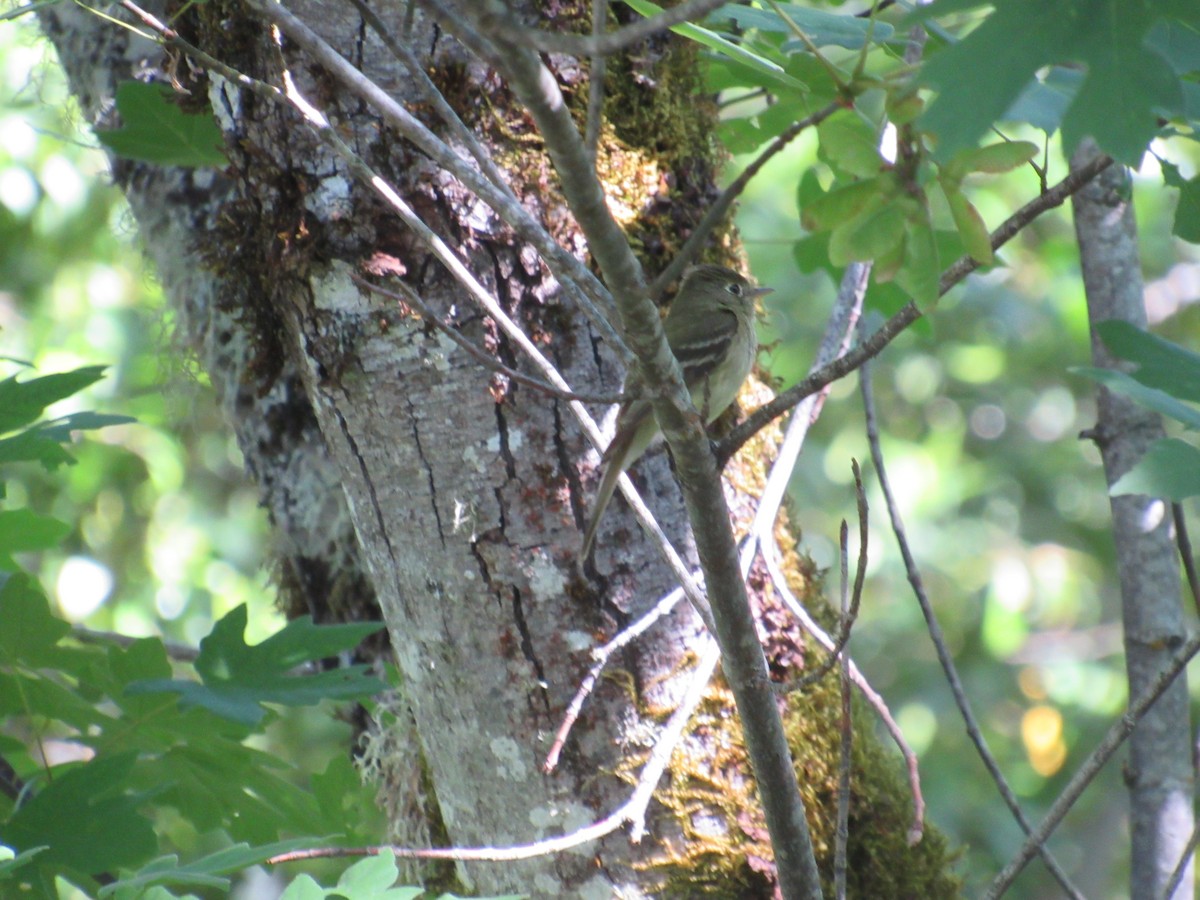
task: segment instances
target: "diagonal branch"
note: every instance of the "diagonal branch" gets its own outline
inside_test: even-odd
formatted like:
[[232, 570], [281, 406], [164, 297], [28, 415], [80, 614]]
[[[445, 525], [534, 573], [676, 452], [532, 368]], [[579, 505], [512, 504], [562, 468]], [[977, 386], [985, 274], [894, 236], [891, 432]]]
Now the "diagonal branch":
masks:
[[1016, 855], [994, 880], [984, 896], [984, 900], [995, 900], [1005, 892], [1032, 857], [1039, 852], [1051, 834], [1106, 763], [1125, 741], [1166, 690], [1170, 687], [1200, 650], [1200, 635], [1194, 635], [1171, 657], [1169, 663], [1129, 706], [1125, 714], [1113, 724], [1100, 743], [1080, 767], [1060, 794], [1040, 824], [1032, 830]]
[[[688, 395], [678, 363], [666, 343], [658, 313], [647, 292], [642, 272], [619, 225], [612, 217], [587, 152], [554, 77], [526, 46], [506, 42], [493, 32], [488, 36], [503, 43], [504, 56], [490, 61], [507, 74], [510, 87], [530, 111], [545, 142], [569, 204], [588, 240], [589, 247], [616, 299], [628, 343], [637, 356], [643, 380], [654, 403], [654, 411], [673, 454], [686, 501], [714, 620], [726, 680], [733, 692], [744, 729], [748, 751], [776, 857], [781, 889], [785, 898], [819, 897], [820, 885], [811, 839], [780, 714], [770, 687], [766, 663], [739, 567], [727, 508], [719, 476], [703, 425]], [[501, 15], [505, 7], [494, 0], [483, 5], [489, 15]]]
[[[812, 374], [755, 411], [725, 437], [718, 445], [718, 457], [722, 464], [734, 455], [754, 434], [807, 397], [858, 368], [866, 361], [876, 356], [897, 336], [923, 314], [911, 301], [895, 314], [873, 334], [852, 351]], [[1112, 158], [1100, 156], [1072, 172], [1057, 184], [1026, 204], [992, 232], [990, 244], [993, 250], [1000, 248], [1023, 228], [1043, 213], [1059, 206], [1111, 164]], [[942, 274], [939, 287], [939, 296], [944, 295], [980, 265], [968, 256], [963, 256]]]

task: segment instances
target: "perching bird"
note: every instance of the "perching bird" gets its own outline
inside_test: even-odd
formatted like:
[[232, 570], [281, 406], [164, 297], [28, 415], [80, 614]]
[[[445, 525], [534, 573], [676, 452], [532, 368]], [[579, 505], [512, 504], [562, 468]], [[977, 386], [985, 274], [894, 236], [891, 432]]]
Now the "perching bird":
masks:
[[[679, 362], [694, 405], [710, 424], [732, 403], [753, 365], [757, 352], [754, 300], [772, 291], [771, 287], [756, 287], [739, 273], [717, 265], [699, 265], [688, 269], [663, 324], [667, 342]], [[623, 390], [629, 398], [619, 414], [615, 436], [603, 456], [605, 467], [583, 540], [581, 560], [588, 560], [598, 527], [621, 473], [627, 470], [662, 435], [649, 399], [643, 397], [639, 376], [631, 369]]]

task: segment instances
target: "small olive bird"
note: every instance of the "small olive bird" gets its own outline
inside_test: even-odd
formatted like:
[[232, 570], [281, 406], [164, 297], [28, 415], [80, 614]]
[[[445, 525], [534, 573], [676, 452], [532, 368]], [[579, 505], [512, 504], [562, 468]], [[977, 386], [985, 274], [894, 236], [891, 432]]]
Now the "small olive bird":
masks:
[[[773, 288], [755, 286], [739, 273], [717, 265], [699, 265], [688, 269], [663, 324], [668, 345], [678, 360], [693, 403], [710, 424], [732, 403], [753, 365], [758, 350], [755, 326], [755, 299], [771, 292]], [[628, 398], [617, 419], [616, 433], [602, 458], [605, 466], [582, 544], [581, 561], [588, 560], [597, 530], [620, 476], [662, 435], [649, 399], [645, 398], [638, 373], [631, 369], [623, 389]]]

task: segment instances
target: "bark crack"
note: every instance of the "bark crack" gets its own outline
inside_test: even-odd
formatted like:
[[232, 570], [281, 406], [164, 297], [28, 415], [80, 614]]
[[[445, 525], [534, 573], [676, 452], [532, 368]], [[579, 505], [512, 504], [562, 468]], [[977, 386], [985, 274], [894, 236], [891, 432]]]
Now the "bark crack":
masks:
[[433, 469], [423, 450], [415, 408], [411, 397], [406, 397], [410, 420], [411, 432], [419, 460], [426, 473], [429, 489], [431, 507], [437, 527], [440, 542], [444, 548], [446, 543], [444, 530], [437, 504], [437, 494]]
[[524, 612], [521, 593], [514, 585], [511, 589], [513, 619], [520, 635], [520, 643], [523, 655], [534, 668], [537, 678], [545, 712], [549, 712], [551, 708], [545, 686], [548, 682], [545, 671], [535, 650], [532, 638]]
[[[393, 574], [399, 571], [399, 565], [385, 523], [381, 506], [373, 480], [370, 476], [368, 467], [344, 416], [336, 404], [330, 404], [351, 454], [357, 463], [364, 484], [369, 495], [379, 534], [387, 550]], [[404, 592], [398, 590], [398, 596], [403, 598]]]

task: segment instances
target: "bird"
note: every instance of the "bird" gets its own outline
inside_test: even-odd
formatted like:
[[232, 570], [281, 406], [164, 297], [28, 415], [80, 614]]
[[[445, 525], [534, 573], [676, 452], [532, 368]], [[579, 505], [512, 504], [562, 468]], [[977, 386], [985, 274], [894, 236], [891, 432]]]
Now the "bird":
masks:
[[[731, 405], [756, 359], [755, 301], [774, 289], [758, 286], [736, 271], [722, 266], [705, 264], [691, 267], [684, 274], [678, 291], [663, 324], [667, 342], [679, 363], [693, 403], [710, 424]], [[627, 397], [618, 416], [615, 434], [603, 456], [604, 471], [592, 505], [582, 544], [581, 560], [585, 562], [590, 556], [601, 519], [613, 495], [619, 476], [636, 462], [662, 435], [649, 398], [645, 397], [639, 374], [631, 369], [622, 391]]]

